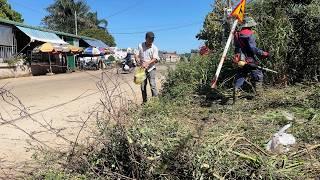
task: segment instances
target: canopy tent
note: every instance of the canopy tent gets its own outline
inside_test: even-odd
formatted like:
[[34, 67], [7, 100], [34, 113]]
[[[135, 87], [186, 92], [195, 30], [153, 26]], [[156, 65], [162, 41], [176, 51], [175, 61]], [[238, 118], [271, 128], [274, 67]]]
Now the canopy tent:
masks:
[[25, 34], [30, 37], [31, 41], [38, 40], [36, 41], [47, 42], [57, 44], [69, 44], [60, 38], [55, 34], [50, 32], [42, 31], [34, 29], [24, 27], [16, 25], [16, 27], [20, 30]]
[[100, 40], [92, 39], [83, 39], [86, 43], [93, 47], [100, 48], [108, 48], [109, 46], [105, 44], [105, 43]]

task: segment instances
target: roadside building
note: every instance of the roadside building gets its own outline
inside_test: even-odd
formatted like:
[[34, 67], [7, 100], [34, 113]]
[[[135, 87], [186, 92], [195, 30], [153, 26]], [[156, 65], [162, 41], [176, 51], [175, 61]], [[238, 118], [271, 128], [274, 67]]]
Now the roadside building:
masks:
[[160, 52], [159, 55], [161, 60], [167, 62], [176, 62], [180, 61], [180, 55], [177, 54], [176, 51], [172, 52], [162, 51], [164, 52]]
[[[0, 18], [0, 68], [5, 69], [5, 68], [10, 69], [10, 66], [5, 67], [5, 63], [11, 62], [18, 57], [23, 60], [24, 64], [31, 68], [32, 75], [39, 75], [47, 73], [48, 69], [48, 54], [39, 53], [35, 54], [31, 51], [36, 47], [46, 42], [59, 45], [64, 45], [69, 44], [77, 47], [81, 47], [86, 48], [91, 46], [99, 48], [104, 48], [108, 47], [106, 44], [99, 40], [92, 38], [66, 33], [28, 25]], [[71, 53], [61, 53], [57, 54], [51, 54], [52, 68], [53, 73], [62, 73], [67, 71], [67, 69], [71, 70], [75, 70], [76, 66], [76, 62], [77, 56]], [[0, 76], [1, 79], [1, 73]]]
[[189, 57], [194, 58], [192, 57], [197, 56], [201, 53], [200, 52], [198, 49], [192, 49], [191, 52], [191, 56]]
[[122, 49], [117, 47], [113, 47], [112, 50], [113, 50], [113, 54], [116, 59], [116, 60], [120, 60], [124, 59], [127, 55], [127, 49]]

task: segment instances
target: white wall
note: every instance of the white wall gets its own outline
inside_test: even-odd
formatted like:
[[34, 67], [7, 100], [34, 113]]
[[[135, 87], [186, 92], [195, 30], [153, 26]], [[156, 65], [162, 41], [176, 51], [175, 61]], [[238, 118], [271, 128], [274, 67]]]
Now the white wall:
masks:
[[31, 74], [31, 68], [26, 65], [18, 65], [14, 67], [9, 67], [7, 63], [0, 63], [0, 79], [7, 78], [13, 78], [17, 77], [30, 76]]

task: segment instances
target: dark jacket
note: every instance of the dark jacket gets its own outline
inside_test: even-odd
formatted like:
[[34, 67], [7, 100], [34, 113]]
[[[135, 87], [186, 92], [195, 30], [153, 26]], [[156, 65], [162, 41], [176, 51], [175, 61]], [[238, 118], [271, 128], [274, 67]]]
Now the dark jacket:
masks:
[[256, 47], [256, 43], [254, 35], [254, 33], [251, 29], [247, 28], [245, 28], [240, 31], [241, 32], [236, 32], [234, 37], [235, 49], [235, 54], [240, 54], [244, 55], [245, 59], [248, 63], [258, 63], [258, 61], [256, 58], [256, 56], [262, 56], [263, 52], [265, 52]]

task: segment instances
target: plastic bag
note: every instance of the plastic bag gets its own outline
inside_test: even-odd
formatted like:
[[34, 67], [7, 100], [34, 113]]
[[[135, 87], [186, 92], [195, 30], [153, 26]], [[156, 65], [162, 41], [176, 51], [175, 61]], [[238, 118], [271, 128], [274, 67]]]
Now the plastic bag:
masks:
[[124, 68], [125, 71], [127, 71], [131, 68], [127, 65], [125, 65]]
[[143, 83], [142, 82], [146, 79], [146, 76], [145, 69], [140, 67], [138, 68], [136, 68], [134, 78], [134, 83], [139, 85]]
[[292, 145], [296, 143], [296, 140], [294, 136], [290, 134], [285, 133], [286, 130], [290, 127], [291, 127], [291, 124], [288, 124], [282, 128], [276, 133], [274, 134], [272, 138], [268, 143], [266, 149], [273, 152], [280, 153], [288, 152], [289, 150], [289, 145]]

